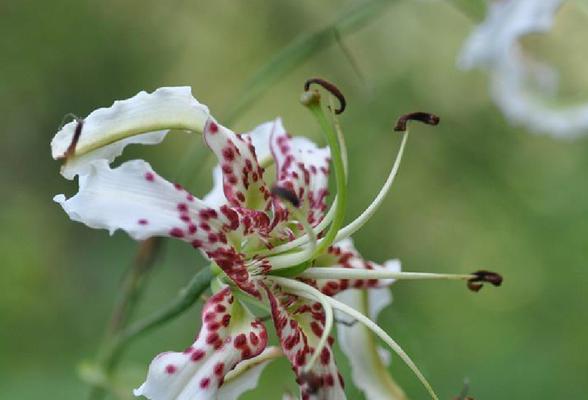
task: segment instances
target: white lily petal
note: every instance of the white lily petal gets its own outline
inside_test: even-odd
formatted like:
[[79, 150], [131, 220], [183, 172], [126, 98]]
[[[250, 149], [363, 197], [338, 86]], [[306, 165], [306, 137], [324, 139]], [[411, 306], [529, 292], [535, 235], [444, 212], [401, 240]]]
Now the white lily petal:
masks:
[[551, 106], [557, 86], [557, 73], [553, 68], [532, 58], [529, 54], [525, 53], [520, 41], [522, 37], [531, 33], [547, 32], [552, 27], [555, 14], [563, 0], [504, 0], [490, 3], [486, 20], [476, 28], [465, 44], [458, 61], [458, 65], [465, 69], [480, 67], [488, 69], [491, 76], [491, 93], [494, 100], [506, 117], [515, 123], [523, 125], [535, 132], [550, 134], [557, 137], [571, 138], [588, 132], [588, 103], [565, 107]]
[[[120, 101], [115, 101], [112, 107], [95, 110], [84, 119], [80, 136], [73, 153], [69, 155], [62, 172], [66, 178], [71, 179], [77, 174], [84, 173], [84, 169], [88, 162], [98, 159], [105, 159], [111, 161], [122, 152], [125, 145], [135, 143], [155, 144], [161, 141], [169, 129], [202, 132], [206, 120], [209, 116], [208, 108], [199, 102], [192, 96], [190, 87], [164, 87], [156, 90], [152, 93], [141, 92], [131, 98]], [[54, 137], [51, 143], [53, 159], [63, 158], [72, 143], [78, 122], [72, 121], [64, 126]], [[135, 138], [131, 140], [124, 140], [150, 132], [151, 136]], [[103, 150], [96, 154], [91, 154], [99, 149]]]
[[244, 306], [231, 295], [230, 289], [226, 287], [208, 300], [203, 310], [202, 327], [198, 337], [192, 346], [182, 353], [176, 352], [162, 353], [152, 361], [146, 381], [133, 393], [137, 396], [144, 396], [151, 400], [189, 400], [193, 399], [210, 400], [217, 399], [217, 395], [226, 375], [239, 363], [260, 354], [267, 344], [267, 335], [264, 327]]
[[282, 351], [277, 347], [267, 347], [262, 353], [255, 357], [241, 362], [228, 374], [226, 375], [225, 380], [218, 393], [217, 400], [238, 400], [241, 395], [246, 392], [255, 388], [258, 384], [259, 379], [265, 367], [269, 365], [274, 359], [283, 355]]
[[[364, 392], [367, 400], [405, 400], [406, 396], [390, 375], [386, 367], [390, 360], [390, 353], [376, 344], [375, 338], [369, 329], [364, 325], [357, 323], [351, 326], [339, 325], [337, 329], [338, 337], [341, 348], [350, 362], [352, 378], [355, 385]], [[340, 301], [357, 310], [368, 315], [374, 322], [381, 310], [391, 303], [392, 297], [388, 288], [377, 288], [365, 290], [352, 289], [340, 293], [335, 297]], [[336, 311], [338, 318], [345, 318], [343, 313]]]
[[84, 223], [92, 228], [106, 229], [112, 234], [120, 228], [138, 241], [154, 236], [176, 236], [186, 238], [193, 233], [195, 239], [205, 239], [206, 236], [196, 238], [199, 233], [208, 234], [201, 229], [190, 228], [189, 221], [183, 215], [189, 216], [192, 224], [200, 211], [208, 208], [201, 201], [193, 197], [179, 186], [176, 186], [157, 175], [148, 163], [142, 160], [129, 161], [112, 170], [106, 160], [99, 160], [90, 164], [88, 174], [79, 177], [80, 191], [74, 196], [66, 200], [64, 195], [59, 195], [54, 198], [63, 208], [73, 220]]

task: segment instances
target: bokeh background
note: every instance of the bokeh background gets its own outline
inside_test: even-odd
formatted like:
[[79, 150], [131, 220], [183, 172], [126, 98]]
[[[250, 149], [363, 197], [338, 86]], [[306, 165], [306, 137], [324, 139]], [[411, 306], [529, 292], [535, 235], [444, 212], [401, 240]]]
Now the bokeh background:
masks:
[[[29, 1], [0, 2], [0, 111], [2, 126], [0, 153], [0, 256], [0, 399], [83, 399], [88, 387], [79, 377], [80, 366], [95, 356], [126, 268], [133, 259], [138, 245], [120, 232], [112, 236], [72, 222], [51, 199], [57, 193], [73, 194], [77, 186], [59, 176], [59, 163], [50, 159], [49, 142], [67, 112], [83, 116], [96, 108], [159, 86], [187, 84], [221, 121], [228, 119], [236, 130], [245, 130], [281, 114], [289, 131], [321, 140], [316, 124], [297, 100], [305, 78], [318, 75], [336, 82], [347, 96], [349, 107], [341, 119], [350, 150], [350, 216], [357, 215], [369, 203], [385, 179], [400, 141], [390, 130], [398, 114], [422, 109], [440, 114], [443, 122], [436, 128], [415, 125], [397, 183], [382, 209], [354, 239], [365, 256], [377, 261], [400, 257], [405, 271], [466, 273], [484, 267], [502, 272], [506, 281], [501, 289], [486, 288], [476, 295], [454, 282], [398, 282], [393, 288], [395, 301], [379, 321], [414, 358], [444, 400], [458, 395], [467, 376], [475, 399], [581, 399], [588, 391], [586, 254], [588, 241], [587, 140], [560, 141], [510, 126], [490, 101], [485, 73], [459, 71], [454, 64], [461, 45], [484, 9], [464, 2], [434, 1], [260, 1], [81, 1], [57, 0], [49, 2]], [[567, 3], [559, 12], [552, 34], [526, 38], [525, 45], [538, 56], [555, 64], [562, 73], [562, 92], [572, 99], [588, 91], [585, 48], [588, 16]], [[126, 158], [145, 157], [164, 175], [177, 178], [197, 195], [205, 194], [210, 185], [210, 161], [198, 138], [172, 134], [161, 147], [128, 149]], [[133, 343], [120, 369], [120, 385], [131, 388], [142, 382], [149, 362], [159, 351], [184, 349], [200, 325], [198, 306], [180, 318]], [[204, 262], [190, 247], [169, 240], [151, 275], [138, 315], [146, 315], [172, 298]], [[293, 377], [285, 361], [264, 372], [260, 387], [245, 397], [279, 399], [284, 389], [294, 388]], [[395, 359], [391, 371], [413, 400], [427, 398], [424, 391], [406, 367]], [[302, 43], [269, 70], [258, 72], [295, 42]], [[355, 7], [354, 14], [341, 27], [333, 23]], [[349, 399], [362, 399], [347, 378]], [[341, 43], [333, 40], [332, 26], [340, 29]], [[339, 358], [344, 375], [349, 378], [346, 360]]]

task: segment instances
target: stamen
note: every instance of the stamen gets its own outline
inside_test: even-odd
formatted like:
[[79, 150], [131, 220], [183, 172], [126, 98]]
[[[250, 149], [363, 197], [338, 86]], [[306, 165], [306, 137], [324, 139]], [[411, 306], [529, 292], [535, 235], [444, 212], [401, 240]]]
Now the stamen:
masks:
[[399, 356], [418, 378], [434, 400], [439, 400], [433, 389], [429, 383], [413, 361], [400, 346], [397, 342], [392, 339], [384, 330], [371, 320], [360, 312], [345, 304], [331, 297], [327, 297], [327, 300], [333, 308], [338, 310], [354, 318], [363, 324], [381, 339]]
[[481, 270], [473, 273], [472, 278], [468, 280], [468, 284], [467, 285], [470, 290], [474, 292], [477, 292], [482, 289], [484, 283], [489, 283], [496, 287], [502, 286], [503, 279], [501, 275], [497, 273], [485, 270]]
[[434, 114], [423, 112], [415, 112], [403, 115], [398, 119], [394, 129], [395, 131], [404, 132], [407, 130], [407, 122], [412, 120], [421, 122], [430, 125], [436, 126], [440, 122], [440, 118]]
[[321, 305], [325, 314], [325, 322], [322, 335], [310, 359], [303, 369], [303, 373], [310, 371], [314, 365], [328, 341], [328, 338], [333, 326], [334, 317], [332, 308], [329, 304], [329, 298], [318, 290], [302, 282], [296, 280], [285, 278], [272, 276], [271, 279], [276, 283], [284, 288], [289, 288], [292, 292], [292, 294], [314, 301], [318, 301]]
[[313, 267], [306, 270], [300, 274], [300, 278], [311, 279], [385, 279], [408, 280], [459, 280], [471, 282], [473, 280], [479, 279], [477, 274], [447, 274], [429, 273], [407, 272], [401, 272], [382, 270], [373, 270], [335, 267]]
[[272, 195], [288, 202], [297, 208], [300, 206], [300, 200], [293, 191], [286, 188], [275, 185], [271, 190]]
[[[332, 160], [336, 181], [337, 194], [333, 219], [328, 231], [315, 251], [313, 256], [320, 254], [332, 244], [336, 236], [344, 221], [347, 198], [346, 176], [341, 147], [337, 134], [327, 120], [322, 110], [318, 96], [314, 96], [314, 101], [304, 103], [312, 112], [326, 137], [331, 153]], [[311, 83], [317, 83], [322, 85], [328, 90], [332, 89], [329, 83], [321, 79], [311, 79], [305, 83], [305, 89], [308, 89]], [[344, 106], [341, 94], [340, 103]], [[335, 88], [337, 92], [340, 96], [340, 92]]]
[[69, 158], [74, 155], [77, 144], [81, 135], [84, 123], [84, 119], [75, 117], [76, 125], [74, 133], [71, 140], [70, 144], [63, 155], [58, 159], [63, 159], [67, 160]]
[[[309, 235], [306, 234], [293, 240], [263, 252], [263, 255], [273, 255], [283, 253], [299, 246], [303, 245], [309, 241]], [[345, 177], [345, 181], [347, 182], [348, 172], [348, 167], [347, 150], [343, 134], [337, 117], [333, 113], [333, 123], [340, 146]], [[333, 219], [337, 206], [338, 198], [335, 196], [333, 203], [324, 217], [313, 230], [315, 236], [327, 228], [327, 227]]]
[[341, 91], [332, 83], [321, 78], [310, 78], [305, 82], [304, 86], [304, 90], [308, 92], [310, 85], [314, 83], [318, 84], [328, 91], [337, 98], [340, 104], [339, 108], [334, 110], [334, 114], [341, 114], [345, 110], [346, 106], [346, 101]]

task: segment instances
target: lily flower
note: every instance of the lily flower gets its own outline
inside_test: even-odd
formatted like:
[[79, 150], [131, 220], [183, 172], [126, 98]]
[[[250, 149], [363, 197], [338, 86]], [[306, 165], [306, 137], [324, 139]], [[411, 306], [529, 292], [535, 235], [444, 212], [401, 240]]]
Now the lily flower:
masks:
[[557, 71], [549, 65], [536, 59], [525, 51], [521, 41], [525, 36], [535, 33], [545, 33], [551, 29], [555, 15], [564, 0], [500, 0], [489, 2], [486, 20], [479, 25], [465, 42], [457, 64], [464, 69], [483, 68], [489, 72], [491, 96], [502, 112], [510, 121], [539, 133], [545, 133], [562, 138], [572, 138], [588, 132], [588, 103], [570, 106], [553, 106], [557, 89]]
[[[70, 198], [60, 195], [54, 197], [71, 219], [111, 233], [121, 229], [138, 241], [157, 236], [172, 237], [188, 243], [203, 253], [211, 262], [217, 278], [211, 283], [214, 293], [203, 307], [201, 329], [194, 343], [182, 352], [164, 352], [152, 360], [146, 381], [133, 393], [152, 399], [231, 399], [254, 386], [260, 371], [271, 359], [284, 354], [291, 363], [303, 399], [345, 399], [344, 384], [332, 354], [334, 310], [344, 313], [368, 328], [403, 359], [425, 386], [432, 398], [437, 399], [434, 391], [413, 362], [393, 339], [368, 317], [333, 297], [349, 288], [362, 289], [388, 286], [394, 279], [455, 279], [484, 282], [492, 281], [481, 275], [402, 274], [396, 262], [375, 263], [363, 260], [349, 239], [378, 209], [394, 181], [407, 140], [406, 122], [412, 118], [435, 125], [439, 118], [423, 113], [409, 114], [397, 124], [403, 136], [399, 152], [386, 182], [372, 204], [352, 222], [343, 227], [347, 188], [347, 155], [338, 124], [331, 125], [322, 111], [318, 91], [306, 90], [302, 101], [314, 113], [330, 147], [321, 148], [303, 137], [290, 137], [279, 119], [265, 123], [244, 134], [237, 134], [217, 122], [206, 107], [193, 98], [189, 88], [161, 88], [150, 94], [143, 92], [132, 98], [116, 102], [109, 108], [96, 110], [87, 117], [67, 124], [57, 133], [52, 143], [53, 157], [66, 160], [61, 173], [68, 179], [79, 176], [79, 192]], [[156, 144], [171, 130], [202, 134], [205, 143], [217, 157], [219, 164], [213, 173], [214, 189], [201, 200], [176, 183], [171, 183], [156, 173], [147, 161], [133, 159], [113, 168], [110, 164], [130, 143]], [[281, 349], [268, 347], [268, 338], [263, 319], [250, 311], [250, 305], [266, 309], [271, 316]], [[327, 204], [328, 182], [331, 166], [334, 170], [337, 193], [330, 210]], [[273, 163], [275, 167], [273, 180], [267, 169]], [[338, 91], [323, 85], [337, 95]]]

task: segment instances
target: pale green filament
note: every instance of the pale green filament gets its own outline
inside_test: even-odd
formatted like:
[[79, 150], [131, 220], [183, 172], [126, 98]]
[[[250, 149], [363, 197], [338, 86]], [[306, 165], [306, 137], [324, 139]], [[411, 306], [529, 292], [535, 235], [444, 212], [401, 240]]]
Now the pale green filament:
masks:
[[338, 231], [342, 226], [344, 221], [347, 198], [346, 176], [341, 145], [338, 139], [338, 135], [328, 121], [323, 111], [319, 101], [312, 102], [307, 105], [317, 120], [325, 136], [330, 149], [333, 168], [335, 173], [337, 193], [333, 220], [324, 238], [320, 241], [313, 254], [313, 258], [320, 254], [332, 244], [336, 237]]

